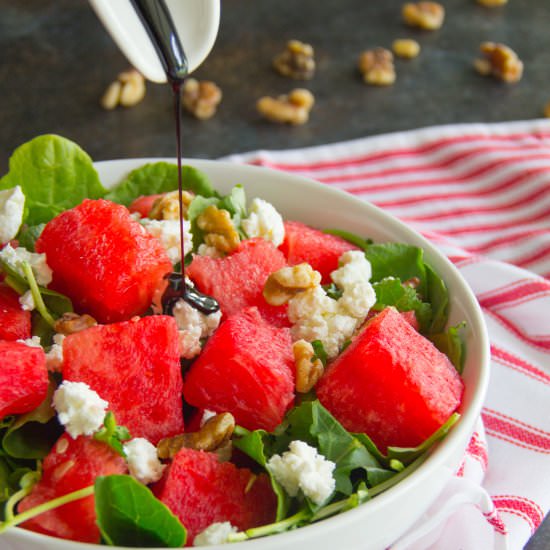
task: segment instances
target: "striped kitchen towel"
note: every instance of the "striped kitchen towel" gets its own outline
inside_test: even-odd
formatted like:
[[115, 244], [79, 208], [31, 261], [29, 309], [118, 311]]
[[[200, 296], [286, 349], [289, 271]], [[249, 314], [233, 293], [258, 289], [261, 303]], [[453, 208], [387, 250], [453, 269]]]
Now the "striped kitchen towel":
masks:
[[428, 128], [296, 150], [263, 151], [231, 156], [230, 161], [251, 163], [306, 176], [374, 203], [407, 223], [433, 242], [455, 263], [476, 294], [487, 321], [492, 351], [491, 383], [482, 416], [459, 471], [435, 505], [418, 525], [393, 546], [395, 550], [436, 550], [521, 549], [550, 509], [550, 252], [550, 120], [492, 124], [468, 124]]

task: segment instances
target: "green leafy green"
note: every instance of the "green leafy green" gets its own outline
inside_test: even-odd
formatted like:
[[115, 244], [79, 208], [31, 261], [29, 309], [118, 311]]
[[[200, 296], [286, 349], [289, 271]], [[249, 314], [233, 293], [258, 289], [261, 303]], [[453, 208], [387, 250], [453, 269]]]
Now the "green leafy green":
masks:
[[[105, 199], [128, 206], [140, 196], [158, 194], [178, 190], [178, 167], [174, 164], [163, 162], [155, 162], [146, 164], [132, 171], [128, 176], [105, 195]], [[218, 196], [205, 174], [190, 166], [182, 166], [182, 185], [183, 189], [205, 197]]]
[[20, 247], [23, 247], [32, 252], [36, 251], [35, 250], [35, 243], [42, 231], [46, 224], [42, 223], [41, 224], [29, 226], [25, 224], [20, 230], [16, 238], [18, 242]]
[[466, 352], [466, 347], [463, 335], [463, 331], [466, 325], [464, 321], [457, 325], [449, 328], [447, 331], [435, 334], [430, 334], [429, 338], [440, 351], [449, 357], [450, 360], [460, 374], [463, 370]]
[[55, 135], [43, 135], [33, 139], [17, 148], [12, 155], [9, 162], [9, 172], [0, 179], [0, 190], [20, 186], [25, 196], [25, 209], [24, 220], [30, 226], [47, 222], [61, 212], [78, 204], [85, 198], [101, 198], [105, 193], [91, 159], [77, 144], [65, 138]]
[[432, 320], [427, 332], [432, 333], [437, 333], [443, 331], [447, 322], [448, 318], [449, 299], [448, 290], [444, 282], [438, 274], [427, 264], [425, 264], [427, 279], [428, 292], [427, 299], [432, 307]]
[[373, 284], [377, 300], [372, 309], [379, 311], [388, 306], [393, 306], [399, 311], [414, 311], [422, 333], [429, 328], [432, 316], [432, 309], [431, 305], [420, 300], [415, 289], [402, 284], [399, 279], [391, 277], [387, 277]]
[[94, 439], [105, 443], [121, 456], [126, 457], [123, 447], [123, 442], [132, 438], [129, 431], [126, 427], [117, 425], [113, 411], [108, 411], [105, 417], [103, 427], [94, 434]]
[[421, 296], [426, 296], [427, 284], [426, 269], [423, 260], [423, 250], [417, 247], [401, 243], [377, 243], [367, 247], [366, 252], [366, 256], [371, 265], [372, 271], [371, 281], [376, 282], [388, 277], [393, 277], [398, 278], [402, 283], [414, 278], [416, 278], [420, 281], [417, 289]]
[[362, 250], [366, 251], [367, 247], [374, 241], [368, 238], [363, 238], [353, 233], [346, 231], [338, 229], [328, 229], [323, 231], [325, 233], [337, 236], [353, 244]]
[[156, 498], [148, 488], [129, 476], [123, 475], [99, 476], [95, 482], [95, 503], [97, 522], [103, 538], [110, 545], [129, 547], [180, 547], [184, 545], [186, 540], [186, 529], [172, 512], [160, 501]]
[[331, 284], [322, 285], [323, 289], [324, 289], [326, 294], [331, 298], [335, 300], [337, 300], [341, 298], [343, 294], [343, 290], [340, 288], [334, 283], [329, 283]]
[[314, 362], [317, 358], [320, 360], [324, 367], [326, 367], [328, 360], [328, 356], [323, 344], [321, 340], [316, 340], [311, 343], [315, 354], [312, 359]]

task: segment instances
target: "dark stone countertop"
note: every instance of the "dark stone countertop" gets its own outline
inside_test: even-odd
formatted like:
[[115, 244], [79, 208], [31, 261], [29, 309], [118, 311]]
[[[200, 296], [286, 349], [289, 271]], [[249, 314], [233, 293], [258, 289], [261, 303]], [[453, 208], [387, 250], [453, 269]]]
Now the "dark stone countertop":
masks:
[[[464, 122], [489, 122], [539, 118], [550, 97], [550, 49], [547, 44], [550, 15], [548, 0], [510, 0], [508, 5], [494, 9], [483, 8], [473, 0], [442, 0], [448, 16], [442, 29], [435, 32], [414, 31], [403, 26], [400, 17], [401, 0], [372, 1], [358, 0], [303, 0], [299, 2], [268, 0], [223, 0], [220, 33], [211, 54], [195, 76], [216, 81], [225, 94], [217, 116], [208, 121], [199, 121], [185, 115], [183, 134], [184, 152], [187, 157], [214, 158], [232, 153], [258, 149], [280, 149], [308, 146], [437, 124]], [[107, 85], [128, 65], [85, 0], [0, 0], [0, 173], [6, 172], [9, 155], [17, 145], [41, 133], [57, 133], [77, 141], [95, 160], [136, 157], [175, 156], [175, 144], [170, 91], [166, 85], [148, 84], [146, 99], [135, 108], [105, 112], [98, 102]], [[309, 123], [299, 127], [278, 126], [262, 121], [255, 111], [255, 101], [259, 96], [284, 93], [305, 83], [284, 79], [271, 69], [271, 58], [292, 38], [311, 43], [316, 50], [317, 72], [313, 80], [305, 84], [317, 98]], [[423, 48], [419, 58], [410, 61], [396, 60], [397, 82], [389, 89], [364, 86], [355, 68], [360, 51], [375, 46], [390, 46], [395, 38], [406, 36], [416, 38]], [[481, 42], [488, 40], [506, 43], [516, 51], [525, 64], [525, 75], [519, 84], [509, 85], [478, 76], [471, 67]], [[548, 519], [527, 546], [528, 550], [550, 549], [550, 523]]]

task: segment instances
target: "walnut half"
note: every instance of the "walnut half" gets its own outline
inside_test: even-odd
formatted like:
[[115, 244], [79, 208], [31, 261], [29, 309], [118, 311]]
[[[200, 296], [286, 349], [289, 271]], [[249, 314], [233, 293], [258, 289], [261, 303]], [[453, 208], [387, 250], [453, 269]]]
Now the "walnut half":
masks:
[[324, 373], [324, 367], [320, 358], [315, 358], [315, 354], [311, 343], [301, 339], [293, 343], [293, 351], [296, 369], [296, 381], [295, 383], [296, 391], [300, 393], [306, 393], [312, 389]]
[[480, 45], [480, 51], [484, 54], [484, 58], [476, 59], [474, 63], [474, 67], [479, 74], [486, 75], [491, 75], [498, 79], [508, 83], [516, 83], [521, 79], [523, 72], [523, 63], [512, 49], [503, 44], [490, 42], [485, 42]]
[[314, 50], [312, 46], [297, 40], [290, 40], [287, 44], [285, 50], [274, 58], [273, 63], [274, 67], [281, 75], [295, 79], [310, 79], [314, 76], [315, 70]]
[[235, 419], [231, 413], [225, 412], [216, 415], [206, 421], [199, 431], [195, 432], [190, 432], [168, 438], [162, 439], [157, 446], [157, 454], [160, 459], [172, 459], [182, 447], [211, 452], [223, 448], [230, 439], [233, 433], [235, 426]]
[[285, 123], [296, 125], [301, 125], [308, 121], [310, 111], [314, 103], [314, 97], [312, 93], [306, 89], [299, 88], [293, 90], [287, 95], [282, 95], [276, 98], [266, 96], [259, 99], [256, 105], [258, 112], [267, 119], [274, 122]]
[[303, 263], [295, 266], [282, 268], [271, 274], [266, 281], [263, 291], [263, 295], [267, 302], [271, 305], [279, 306], [284, 304], [291, 298], [299, 292], [315, 287], [321, 282], [321, 277], [320, 273], [316, 271], [307, 263]]
[[391, 85], [395, 82], [396, 76], [393, 60], [393, 55], [391, 51], [381, 47], [379, 47], [362, 52], [358, 61], [358, 68], [366, 84], [381, 86]]
[[197, 218], [197, 226], [205, 233], [204, 238], [206, 245], [216, 248], [220, 252], [227, 254], [233, 251], [238, 247], [240, 240], [239, 235], [231, 219], [229, 212], [223, 209], [219, 209], [213, 205], [209, 205]]
[[445, 12], [444, 7], [437, 2], [427, 1], [422, 1], [414, 3], [410, 2], [403, 5], [402, 12], [403, 19], [407, 25], [420, 28], [426, 30], [435, 30], [440, 28], [444, 22]]

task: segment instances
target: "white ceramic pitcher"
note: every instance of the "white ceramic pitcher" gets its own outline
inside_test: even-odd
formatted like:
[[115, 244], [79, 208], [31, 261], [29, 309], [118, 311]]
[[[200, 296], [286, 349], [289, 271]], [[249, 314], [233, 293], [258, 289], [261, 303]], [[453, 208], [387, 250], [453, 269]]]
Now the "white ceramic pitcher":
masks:
[[[96, 13], [114, 40], [133, 66], [138, 70], [149, 80], [160, 83], [166, 82], [166, 74], [148, 35], [132, 5], [129, 0], [89, 0]], [[220, 0], [165, 0], [181, 43], [186, 54], [188, 63], [188, 71], [192, 72], [202, 63], [210, 51], [215, 41], [219, 25], [220, 13]]]

